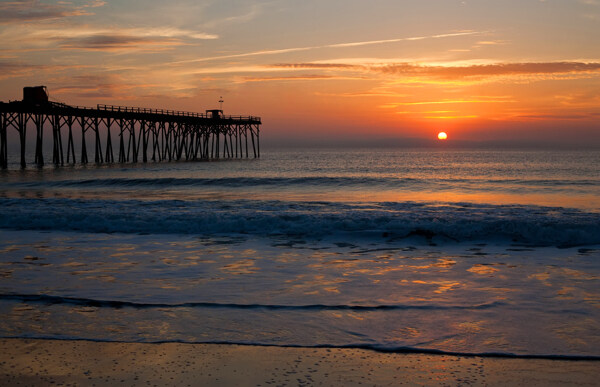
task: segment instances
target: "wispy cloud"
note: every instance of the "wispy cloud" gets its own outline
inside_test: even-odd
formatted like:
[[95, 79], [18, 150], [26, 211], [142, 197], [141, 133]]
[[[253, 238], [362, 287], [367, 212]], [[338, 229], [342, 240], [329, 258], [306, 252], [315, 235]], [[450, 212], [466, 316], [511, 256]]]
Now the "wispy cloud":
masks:
[[521, 115], [514, 116], [518, 118], [538, 120], [540, 119], [547, 120], [575, 120], [588, 119], [594, 116], [593, 114], [527, 114]]
[[323, 80], [352, 80], [350, 79], [358, 80], [369, 79], [365, 77], [342, 76], [334, 75], [310, 74], [305, 75], [289, 76], [277, 76], [255, 77], [243, 77], [240, 82], [257, 82], [280, 81], [288, 81]]
[[1, 32], [7, 47], [16, 46], [21, 50], [25, 50], [31, 46], [41, 48], [72, 49], [100, 51], [161, 51], [186, 44], [190, 44], [197, 40], [218, 39], [217, 35], [203, 33], [201, 32], [170, 27], [128, 28], [119, 27], [113, 28], [99, 28], [86, 25], [73, 25], [61, 28], [50, 26], [35, 26], [25, 25]]
[[106, 4], [104, 1], [90, 1], [80, 6], [76, 6], [69, 2], [63, 1], [53, 4], [47, 4], [37, 0], [30, 1], [8, 1], [0, 2], [0, 23], [17, 23], [37, 21], [58, 19], [75, 16], [89, 15], [94, 14], [88, 10], [91, 8], [100, 7]]
[[0, 61], [0, 79], [6, 79], [15, 77], [19, 77], [31, 74], [35, 70], [37, 66], [20, 63], [16, 62], [8, 61]]
[[411, 41], [429, 39], [436, 39], [462, 36], [483, 34], [483, 32], [470, 31], [462, 31], [451, 33], [427, 36], [409, 37], [380, 40], [361, 41], [331, 44], [314, 46], [296, 47], [268, 50], [264, 50], [242, 53], [199, 58], [190, 60], [174, 62], [176, 64], [203, 62], [224, 59], [229, 59], [247, 57], [269, 55], [281, 54], [305, 51], [328, 48], [341, 48], [374, 45], [390, 43], [395, 43], [405, 41]]
[[455, 65], [451, 62], [446, 65], [429, 65], [409, 63], [372, 64], [318, 63], [289, 63], [273, 64], [268, 67], [295, 70], [319, 69], [324, 70], [353, 71], [373, 72], [391, 75], [414, 77], [430, 77], [450, 80], [468, 78], [484, 78], [504, 76], [528, 76], [578, 74], [591, 74], [596, 75], [600, 74], [600, 62], [562, 62], [528, 63], [503, 63], [476, 65]]
[[546, 63], [504, 63], [485, 65], [459, 66], [417, 66], [409, 64], [394, 64], [386, 66], [382, 66], [373, 70], [391, 74], [413, 74], [446, 78], [478, 77], [514, 75], [549, 74], [592, 73], [600, 72], [600, 63], [557, 62], [550, 62]]
[[84, 69], [88, 67], [83, 65], [40, 65], [24, 63], [20, 61], [0, 60], [0, 79], [5, 79], [29, 76], [36, 74], [56, 72], [78, 70]]
[[392, 108], [403, 106], [430, 105], [447, 105], [462, 104], [501, 103], [507, 103], [515, 101], [503, 98], [482, 98], [478, 99], [460, 99], [440, 100], [422, 101], [400, 102], [390, 103], [381, 107]]
[[206, 28], [223, 27], [227, 25], [241, 23], [245, 23], [250, 21], [256, 18], [262, 11], [265, 5], [263, 4], [251, 4], [249, 10], [243, 13], [228, 16], [211, 20], [202, 24]]

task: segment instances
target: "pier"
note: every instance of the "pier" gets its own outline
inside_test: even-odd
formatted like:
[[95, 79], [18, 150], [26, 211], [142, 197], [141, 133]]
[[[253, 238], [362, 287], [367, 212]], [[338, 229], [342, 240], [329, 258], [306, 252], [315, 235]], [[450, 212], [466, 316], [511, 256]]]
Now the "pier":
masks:
[[[26, 137], [28, 124], [36, 131], [34, 164], [40, 167], [44, 166], [43, 144], [45, 128], [51, 128], [53, 145], [52, 149], [52, 163], [57, 166], [79, 162], [86, 165], [89, 161], [86, 135], [94, 137], [92, 142], [94, 162], [98, 164], [115, 162], [115, 154], [117, 163], [175, 160], [206, 160], [260, 157], [260, 144], [259, 139], [261, 117], [223, 115], [222, 109], [208, 110], [204, 113], [117, 106], [100, 104], [95, 107], [72, 106], [61, 103], [49, 101], [45, 87], [24, 88], [23, 101], [0, 102], [0, 168], [6, 169], [8, 165], [8, 152], [9, 148], [7, 132], [11, 129], [18, 131], [20, 150], [20, 166], [26, 168]], [[80, 153], [76, 154], [73, 130], [81, 132]], [[114, 146], [111, 131], [119, 134]], [[66, 149], [62, 146], [66, 137]]]

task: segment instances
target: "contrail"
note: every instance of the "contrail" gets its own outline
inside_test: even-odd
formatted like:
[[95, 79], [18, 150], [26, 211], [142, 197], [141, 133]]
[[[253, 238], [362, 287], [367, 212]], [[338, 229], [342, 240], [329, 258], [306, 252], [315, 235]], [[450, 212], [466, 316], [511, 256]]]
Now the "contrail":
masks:
[[174, 64], [190, 63], [211, 61], [213, 60], [237, 58], [255, 56], [281, 54], [284, 53], [296, 52], [327, 48], [340, 48], [392, 43], [404, 41], [412, 41], [428, 39], [435, 39], [460, 36], [475, 35], [481, 34], [484, 32], [473, 31], [467, 30], [469, 31], [461, 31], [453, 33], [442, 34], [427, 36], [410, 37], [380, 40], [340, 43], [316, 46], [298, 47], [281, 49], [265, 50], [243, 53], [209, 57], [182, 61], [172, 62]]

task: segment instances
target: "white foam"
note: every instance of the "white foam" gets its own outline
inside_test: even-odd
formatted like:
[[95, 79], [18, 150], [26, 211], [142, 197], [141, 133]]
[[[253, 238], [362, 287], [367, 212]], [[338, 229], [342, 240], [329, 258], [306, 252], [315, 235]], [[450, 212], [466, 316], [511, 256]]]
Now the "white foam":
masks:
[[467, 203], [416, 203], [412, 202], [353, 204], [333, 202], [294, 202], [272, 201], [181, 201], [175, 200], [153, 201], [120, 200], [44, 199], [25, 199], [1, 198], [0, 203], [0, 227], [8, 229], [55, 230], [114, 233], [195, 234], [243, 233], [261, 235], [279, 234], [318, 238], [330, 235], [349, 235], [348, 238], [401, 238], [414, 236], [441, 241], [477, 241], [504, 240], [521, 244], [545, 246], [571, 246], [600, 244], [600, 214], [573, 209], [519, 205], [486, 205]]

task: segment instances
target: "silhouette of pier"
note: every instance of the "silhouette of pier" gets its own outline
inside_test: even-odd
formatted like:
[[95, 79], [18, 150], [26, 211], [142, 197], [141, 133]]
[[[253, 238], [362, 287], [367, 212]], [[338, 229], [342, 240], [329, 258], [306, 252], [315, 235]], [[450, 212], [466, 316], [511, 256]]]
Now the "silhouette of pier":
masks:
[[[106, 105], [97, 105], [96, 108], [75, 106], [49, 101], [45, 87], [24, 88], [24, 97], [22, 101], [0, 102], [0, 168], [6, 169], [8, 164], [8, 129], [14, 129], [19, 133], [21, 167], [26, 168], [26, 136], [28, 124], [34, 127], [36, 134], [34, 163], [40, 167], [44, 165], [43, 144], [45, 127], [51, 128], [53, 145], [52, 163], [57, 166], [80, 161], [83, 165], [89, 162], [86, 135], [89, 131], [93, 135], [94, 163], [115, 163], [115, 152], [119, 163], [173, 160], [211, 160], [223, 158], [250, 158], [249, 139], [253, 158], [260, 157], [259, 137], [261, 121], [260, 117], [223, 115], [222, 110], [207, 110], [205, 114], [180, 111]], [[81, 132], [81, 149], [77, 158], [73, 136], [74, 129]], [[113, 149], [112, 131], [118, 133], [117, 150]], [[66, 150], [63, 139], [66, 135]]]

